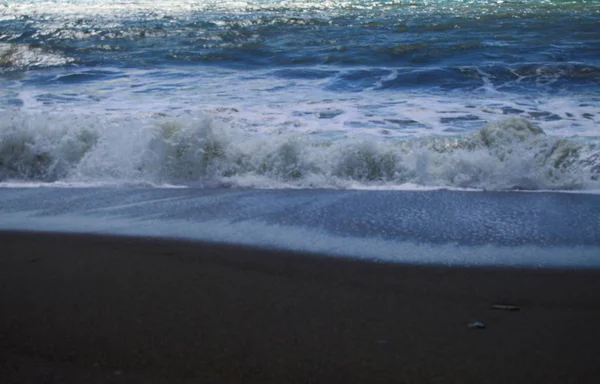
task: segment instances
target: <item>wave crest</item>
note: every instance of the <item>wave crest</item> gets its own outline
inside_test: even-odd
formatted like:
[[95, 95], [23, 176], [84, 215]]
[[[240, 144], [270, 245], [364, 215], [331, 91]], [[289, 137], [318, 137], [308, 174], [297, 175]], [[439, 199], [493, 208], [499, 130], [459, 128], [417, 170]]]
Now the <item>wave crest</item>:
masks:
[[74, 166], [80, 162], [86, 154], [95, 147], [99, 136], [97, 131], [86, 129], [76, 125], [60, 124], [56, 121], [48, 120], [41, 116], [33, 116], [25, 120], [14, 117], [0, 124], [0, 180], [11, 179], [23, 180], [56, 181], [67, 177]]
[[18, 70], [65, 65], [74, 61], [74, 59], [62, 56], [58, 53], [50, 51], [41, 47], [27, 44], [14, 44], [0, 43], [0, 72], [10, 70]]
[[194, 185], [199, 186], [345, 188], [361, 188], [368, 187], [395, 188], [404, 184], [414, 184], [433, 187], [452, 187], [497, 190], [517, 189], [534, 190], [549, 189], [572, 190], [596, 189], [600, 187], [600, 148], [597, 143], [587, 143], [546, 135], [541, 128], [524, 119], [514, 118], [488, 124], [472, 134], [405, 140], [393, 140], [346, 138], [330, 141], [320, 141], [296, 134], [264, 135], [250, 135], [226, 126], [205, 116], [185, 115], [174, 117], [157, 116], [134, 119], [111, 120], [95, 117], [73, 117], [19, 114], [0, 124], [0, 180], [56, 182], [108, 182]]

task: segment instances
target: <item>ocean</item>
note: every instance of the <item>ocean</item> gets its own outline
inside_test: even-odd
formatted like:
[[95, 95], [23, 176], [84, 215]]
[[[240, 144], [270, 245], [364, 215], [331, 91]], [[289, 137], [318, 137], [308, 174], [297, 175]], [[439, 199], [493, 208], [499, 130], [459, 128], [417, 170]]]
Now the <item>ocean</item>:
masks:
[[[494, 263], [503, 247], [554, 247], [561, 256], [573, 247], [584, 247], [583, 258], [600, 253], [600, 1], [572, 0], [290, 0], [286, 1], [146, 0], [5, 0], [0, 2], [0, 196], [0, 227], [5, 229], [80, 230], [189, 237], [215, 241], [240, 242], [337, 254], [387, 258], [397, 244], [431, 244], [469, 249], [469, 255], [491, 255], [484, 260]], [[513, 216], [505, 216], [500, 196], [515, 196]], [[302, 218], [302, 206], [328, 224]], [[414, 194], [434, 203], [420, 203], [408, 213]], [[241, 193], [249, 206], [236, 205], [234, 194]], [[129, 205], [142, 206], [143, 215], [122, 208]], [[398, 213], [394, 219], [384, 219], [389, 210]], [[219, 199], [239, 209], [224, 209]], [[496, 249], [470, 252], [478, 246]], [[157, 204], [164, 200], [183, 204]], [[480, 256], [464, 257], [472, 262]]]

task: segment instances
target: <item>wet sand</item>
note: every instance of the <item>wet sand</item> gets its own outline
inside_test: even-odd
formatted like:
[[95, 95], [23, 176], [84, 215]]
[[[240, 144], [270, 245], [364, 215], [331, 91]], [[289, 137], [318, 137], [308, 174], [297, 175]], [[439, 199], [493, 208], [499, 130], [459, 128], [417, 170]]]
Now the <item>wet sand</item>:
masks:
[[[244, 247], [158, 239], [46, 233], [0, 232], [0, 383], [478, 383], [594, 383], [600, 381], [600, 270], [497, 268], [470, 268], [384, 264]], [[495, 304], [517, 305], [518, 311], [494, 309]], [[469, 322], [482, 322], [486, 328], [468, 328]]]

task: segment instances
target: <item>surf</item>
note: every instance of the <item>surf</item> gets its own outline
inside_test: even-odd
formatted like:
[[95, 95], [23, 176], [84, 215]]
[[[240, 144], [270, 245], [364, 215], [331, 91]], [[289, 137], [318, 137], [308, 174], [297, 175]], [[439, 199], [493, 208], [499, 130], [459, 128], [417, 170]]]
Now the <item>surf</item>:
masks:
[[0, 181], [5, 182], [27, 182], [120, 183], [124, 185], [136, 183], [195, 186], [213, 186], [267, 188], [335, 188], [340, 189], [381, 188], [393, 189], [403, 185], [491, 190], [591, 190], [600, 188], [600, 148], [596, 142], [584, 142], [546, 135], [540, 127], [524, 119], [512, 118], [488, 124], [471, 133], [449, 136], [436, 136], [399, 140], [383, 140], [353, 137], [331, 140], [309, 137], [292, 132], [275, 136], [253, 135], [202, 114], [185, 114], [177, 116], [156, 116], [139, 119], [113, 119], [96, 116], [61, 116], [15, 113], [11, 119], [0, 121]]

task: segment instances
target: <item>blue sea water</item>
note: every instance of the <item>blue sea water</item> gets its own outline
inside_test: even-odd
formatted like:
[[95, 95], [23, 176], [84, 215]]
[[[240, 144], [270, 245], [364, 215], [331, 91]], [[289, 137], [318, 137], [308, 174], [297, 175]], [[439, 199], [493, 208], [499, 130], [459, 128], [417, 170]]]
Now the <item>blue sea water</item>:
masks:
[[247, 244], [395, 261], [560, 266], [598, 266], [600, 251], [600, 129], [600, 1], [572, 0], [248, 0], [244, 1], [188, 0], [0, 0], [0, 229], [50, 230], [176, 237]]
[[552, 0], [517, 1], [487, 0], [261, 0], [233, 1], [7, 0], [0, 2], [0, 181], [4, 185], [171, 185], [281, 188], [398, 189], [419, 187], [500, 190], [599, 190], [600, 182], [600, 1]]

